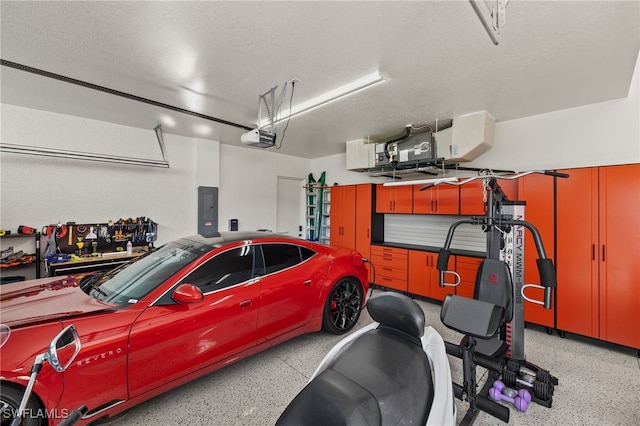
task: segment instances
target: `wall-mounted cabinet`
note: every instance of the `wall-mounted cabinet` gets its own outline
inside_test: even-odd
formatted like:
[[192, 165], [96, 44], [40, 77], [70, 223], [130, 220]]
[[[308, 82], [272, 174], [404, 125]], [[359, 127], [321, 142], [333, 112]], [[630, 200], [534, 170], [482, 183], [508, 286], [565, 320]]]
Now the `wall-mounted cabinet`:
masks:
[[376, 213], [413, 213], [413, 186], [385, 186], [379, 183], [376, 187]]
[[567, 179], [557, 179], [557, 267], [558, 277], [557, 300], [557, 329], [568, 331], [640, 349], [640, 290], [638, 280], [640, 273], [640, 206], [640, 164], [567, 170], [571, 177]]
[[459, 187], [450, 185], [442, 184], [423, 190], [419, 190], [425, 185], [413, 185], [413, 214], [444, 214], [457, 215], [459, 212]]

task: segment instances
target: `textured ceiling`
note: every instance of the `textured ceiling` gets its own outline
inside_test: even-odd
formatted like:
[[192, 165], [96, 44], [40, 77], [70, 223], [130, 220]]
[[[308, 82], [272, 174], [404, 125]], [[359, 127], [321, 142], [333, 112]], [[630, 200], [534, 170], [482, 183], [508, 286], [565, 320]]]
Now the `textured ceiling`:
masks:
[[[489, 111], [499, 122], [626, 96], [640, 46], [640, 1], [536, 1], [510, 0], [506, 9], [506, 24], [502, 27], [499, 46], [494, 46], [468, 1], [417, 1], [339, 2], [293, 1], [114, 2], [1, 1], [1, 58], [251, 127], [258, 119], [258, 95], [293, 78], [298, 78], [293, 103], [298, 103], [377, 70], [389, 77], [387, 82], [291, 120], [280, 152], [310, 159], [345, 151], [345, 141], [360, 138], [381, 138], [401, 134], [405, 124], [421, 125], [481, 110]], [[165, 133], [210, 139], [237, 145], [243, 130], [1, 66], [2, 102], [150, 129], [162, 122]]]

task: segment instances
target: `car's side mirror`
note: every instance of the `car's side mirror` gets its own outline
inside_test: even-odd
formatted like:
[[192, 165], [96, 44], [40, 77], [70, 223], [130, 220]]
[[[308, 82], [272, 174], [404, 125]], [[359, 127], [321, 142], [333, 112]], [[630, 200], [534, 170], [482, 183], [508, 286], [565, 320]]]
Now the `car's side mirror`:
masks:
[[6, 342], [8, 340], [11, 333], [11, 330], [9, 326], [4, 324], [0, 324], [0, 347], [2, 347]]
[[172, 299], [176, 302], [180, 304], [191, 304], [200, 302], [203, 298], [202, 291], [197, 287], [191, 284], [183, 283], [177, 287], [174, 291], [172, 295]]
[[66, 370], [76, 358], [81, 348], [80, 340], [75, 326], [69, 325], [58, 334], [51, 342], [46, 352], [45, 358], [54, 369], [58, 372], [62, 372]]

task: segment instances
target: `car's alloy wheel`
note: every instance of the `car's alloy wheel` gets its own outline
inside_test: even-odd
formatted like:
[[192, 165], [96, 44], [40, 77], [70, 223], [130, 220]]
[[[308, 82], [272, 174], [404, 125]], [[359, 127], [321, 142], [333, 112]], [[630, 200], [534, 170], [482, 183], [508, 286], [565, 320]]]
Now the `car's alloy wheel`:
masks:
[[362, 290], [360, 284], [356, 280], [349, 278], [345, 278], [338, 282], [333, 288], [330, 293], [325, 306], [324, 321], [323, 328], [335, 334], [342, 334], [352, 329], [358, 320], [361, 311], [362, 301]]
[[[18, 389], [14, 386], [6, 385], [3, 382], [0, 399], [0, 422], [1, 426], [9, 426], [13, 420], [13, 416], [17, 411], [23, 395], [24, 389]], [[20, 424], [22, 426], [35, 426], [45, 424], [46, 420], [44, 417], [44, 410], [40, 410], [32, 395], [28, 402], [26, 407], [27, 413], [32, 414], [31, 418], [28, 416], [24, 418]], [[43, 414], [41, 418], [37, 418], [39, 414]]]

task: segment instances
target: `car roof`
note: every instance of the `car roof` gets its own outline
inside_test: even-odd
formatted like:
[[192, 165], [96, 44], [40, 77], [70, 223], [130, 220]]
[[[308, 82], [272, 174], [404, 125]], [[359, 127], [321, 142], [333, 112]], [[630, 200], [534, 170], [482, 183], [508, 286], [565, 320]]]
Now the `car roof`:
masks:
[[183, 238], [180, 240], [189, 240], [194, 241], [214, 247], [219, 247], [231, 243], [241, 241], [270, 238], [285, 239], [299, 241], [299, 239], [288, 235], [278, 233], [257, 231], [225, 231], [206, 234], [198, 234], [188, 237]]

